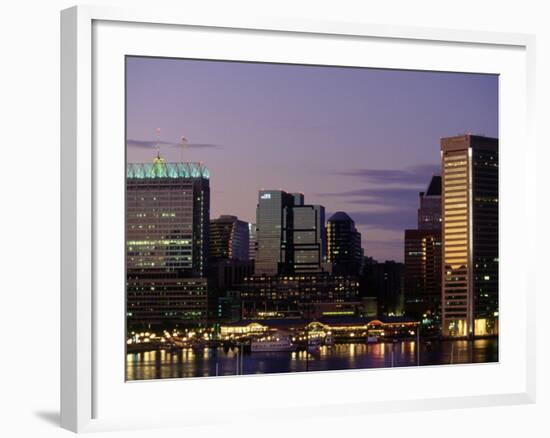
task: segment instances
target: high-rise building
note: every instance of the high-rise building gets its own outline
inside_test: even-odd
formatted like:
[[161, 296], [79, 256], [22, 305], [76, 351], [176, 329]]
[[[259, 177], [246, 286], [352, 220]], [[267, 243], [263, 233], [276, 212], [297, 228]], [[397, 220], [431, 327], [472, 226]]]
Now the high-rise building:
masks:
[[259, 275], [266, 275], [289, 274], [301, 272], [322, 272], [326, 251], [325, 214], [323, 206], [305, 204], [303, 193], [287, 193], [283, 191], [261, 190], [259, 195], [256, 230], [257, 240], [255, 262], [255, 273]]
[[294, 203], [294, 196], [281, 190], [261, 190], [258, 197], [256, 229], [257, 229], [257, 248], [255, 260], [255, 274], [275, 275], [279, 273], [281, 269], [281, 265], [287, 264], [291, 261], [292, 253], [292, 233], [288, 232], [292, 227], [292, 216], [290, 213]]
[[135, 163], [127, 165], [126, 192], [126, 253], [128, 326], [141, 325], [204, 323], [206, 316], [206, 281], [205, 276], [208, 258], [210, 194], [208, 169], [202, 163], [167, 163], [158, 155], [152, 163]]
[[219, 218], [210, 220], [209, 241], [209, 261], [214, 262], [221, 260], [237, 260], [242, 261], [249, 260], [249, 223], [239, 220], [236, 216], [228, 215], [221, 215]]
[[403, 311], [404, 292], [404, 264], [393, 261], [389, 261], [379, 262], [369, 257], [365, 259], [361, 281], [365, 281], [365, 288], [369, 297], [376, 298], [379, 316], [395, 316], [402, 315]]
[[249, 224], [249, 260], [255, 260], [256, 258], [257, 246], [257, 228], [256, 224]]
[[442, 215], [441, 210], [441, 176], [437, 175], [433, 175], [426, 191], [419, 193], [418, 225], [418, 230], [441, 230]]
[[443, 219], [442, 330], [444, 336], [479, 336], [498, 333], [498, 139], [472, 135], [459, 136], [441, 139]]
[[441, 230], [405, 230], [405, 252], [404, 256], [405, 272], [404, 290], [405, 294], [405, 310], [407, 315], [419, 319], [424, 317], [432, 320], [439, 320], [440, 316], [441, 284]]
[[419, 319], [425, 317], [433, 321], [439, 321], [440, 315], [441, 285], [441, 177], [437, 175], [432, 177], [426, 191], [419, 194], [418, 229], [410, 230], [405, 230], [405, 251], [404, 255], [405, 269], [405, 310], [408, 315]]
[[363, 256], [361, 242], [361, 234], [357, 231], [354, 221], [345, 212], [336, 212], [328, 219], [326, 232], [327, 238], [327, 262], [332, 265], [332, 271], [336, 274], [359, 275], [361, 269]]
[[291, 194], [294, 199], [294, 206], [300, 206], [304, 205], [305, 201], [305, 198], [303, 193], [291, 193]]
[[[348, 267], [337, 274], [332, 274], [332, 270], [326, 269], [326, 249], [325, 210], [323, 206], [306, 204], [302, 193], [288, 193], [281, 191], [262, 190], [259, 194], [257, 210], [257, 246], [254, 275], [247, 277], [240, 286], [240, 296], [242, 300], [244, 315], [262, 317], [269, 315], [290, 316], [298, 314], [304, 316], [311, 315], [313, 304], [325, 306], [331, 304], [357, 302], [360, 284], [358, 279], [360, 260], [357, 264], [357, 270]], [[347, 236], [352, 249], [361, 251], [360, 233], [353, 234], [354, 226], [351, 220], [353, 229], [340, 226], [334, 233], [339, 242]]]
[[224, 215], [210, 221], [210, 240], [208, 278], [209, 282], [208, 307], [209, 322], [217, 322], [222, 315], [220, 308], [223, 303], [227, 304], [227, 293], [247, 276], [252, 275], [254, 263], [249, 258], [250, 241], [249, 230], [250, 223], [239, 220], [236, 216]]
[[325, 210], [323, 206], [317, 205], [302, 205], [292, 207], [293, 217], [292, 239], [293, 241], [293, 270], [295, 273], [320, 272], [323, 268], [326, 256]]

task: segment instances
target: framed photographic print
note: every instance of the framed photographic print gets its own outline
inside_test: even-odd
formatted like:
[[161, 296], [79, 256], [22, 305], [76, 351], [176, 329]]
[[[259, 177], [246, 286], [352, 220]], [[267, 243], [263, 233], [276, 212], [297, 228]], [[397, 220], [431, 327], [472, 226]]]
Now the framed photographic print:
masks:
[[530, 266], [521, 254], [530, 251], [534, 226], [534, 145], [531, 126], [533, 106], [533, 36], [254, 18], [225, 23], [222, 18], [77, 6], [62, 12], [62, 426], [75, 431], [195, 424], [239, 418], [324, 415], [530, 402], [534, 400], [533, 278]]

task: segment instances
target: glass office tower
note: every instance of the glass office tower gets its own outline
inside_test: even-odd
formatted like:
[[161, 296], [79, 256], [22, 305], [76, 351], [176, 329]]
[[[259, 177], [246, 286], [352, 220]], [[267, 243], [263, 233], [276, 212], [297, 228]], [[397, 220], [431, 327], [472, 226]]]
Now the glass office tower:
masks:
[[292, 233], [286, 232], [292, 229], [292, 216], [290, 212], [294, 204], [294, 196], [286, 192], [279, 190], [259, 190], [256, 223], [257, 248], [255, 258], [255, 275], [278, 275], [281, 264], [288, 264], [292, 257]]
[[295, 273], [320, 272], [326, 259], [325, 210], [323, 206], [317, 205], [300, 205], [293, 207], [293, 227], [292, 231], [293, 245], [293, 260]]
[[304, 195], [300, 193], [289, 193], [278, 190], [261, 190], [259, 194], [257, 209], [255, 269], [255, 275], [270, 275], [321, 272], [326, 255], [325, 211], [323, 206], [317, 205], [308, 205], [304, 203]]
[[498, 139], [471, 135], [456, 136], [441, 139], [443, 219], [442, 331], [445, 336], [478, 336], [498, 334]]
[[186, 323], [204, 323], [206, 315], [206, 273], [208, 250], [210, 194], [208, 169], [202, 163], [167, 163], [158, 155], [152, 163], [132, 163], [127, 165], [126, 192], [126, 259], [127, 281], [127, 311], [129, 328], [134, 323], [143, 326]]

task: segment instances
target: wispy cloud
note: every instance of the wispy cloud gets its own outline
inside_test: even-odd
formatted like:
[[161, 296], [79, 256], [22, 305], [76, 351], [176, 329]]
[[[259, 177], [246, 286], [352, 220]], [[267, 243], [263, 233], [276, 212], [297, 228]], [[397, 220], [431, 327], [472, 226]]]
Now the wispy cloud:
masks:
[[433, 164], [425, 164], [408, 167], [404, 169], [353, 169], [336, 172], [337, 175], [356, 177], [368, 182], [375, 184], [408, 184], [427, 185], [431, 176], [440, 172], [440, 166]]
[[326, 193], [319, 193], [318, 196], [323, 197], [330, 197], [345, 198], [346, 202], [354, 204], [371, 205], [379, 205], [392, 208], [396, 206], [402, 208], [405, 206], [410, 207], [416, 205], [418, 201], [418, 196], [419, 190], [414, 187], [405, 187], [401, 188], [392, 187], [384, 188], [377, 187], [375, 188], [366, 188], [349, 191]]
[[377, 211], [373, 212], [369, 211], [364, 211], [348, 212], [349, 216], [355, 221], [357, 225], [363, 225], [368, 228], [389, 230], [396, 231], [400, 231], [415, 227], [417, 219], [415, 210], [411, 209], [392, 209], [394, 210], [382, 211]]
[[316, 194], [321, 197], [336, 198], [349, 206], [348, 213], [357, 224], [369, 229], [378, 229], [392, 231], [399, 231], [416, 226], [419, 191], [425, 189], [429, 183], [432, 176], [440, 172], [439, 166], [431, 164], [425, 164], [408, 167], [404, 169], [356, 169], [338, 172], [337, 175], [348, 176], [358, 180], [355, 184], [363, 187], [357, 189], [338, 192], [320, 193]]
[[161, 141], [153, 140], [144, 140], [128, 139], [126, 143], [128, 147], [136, 148], [149, 149], [153, 149], [158, 145], [163, 146], [167, 146], [177, 148], [218, 148], [222, 146], [217, 144], [203, 143], [176, 143], [167, 141], [159, 140]]
[[[362, 226], [367, 229], [373, 229], [393, 231], [403, 231], [407, 229], [415, 228], [417, 219], [416, 211], [412, 209], [391, 209], [384, 211], [347, 211], [347, 213], [354, 221], [357, 226]], [[328, 213], [326, 218], [330, 218], [333, 213]]]

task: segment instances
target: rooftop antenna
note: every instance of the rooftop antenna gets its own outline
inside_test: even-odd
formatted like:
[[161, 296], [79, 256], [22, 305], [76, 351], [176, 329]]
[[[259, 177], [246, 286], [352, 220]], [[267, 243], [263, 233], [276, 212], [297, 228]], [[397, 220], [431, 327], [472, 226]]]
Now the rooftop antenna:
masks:
[[160, 159], [160, 136], [161, 130], [158, 126], [156, 129], [156, 144], [157, 154], [157, 158]]
[[182, 164], [184, 160], [183, 159], [184, 150], [188, 145], [188, 139], [184, 136], [182, 136], [180, 142], [180, 157]]

